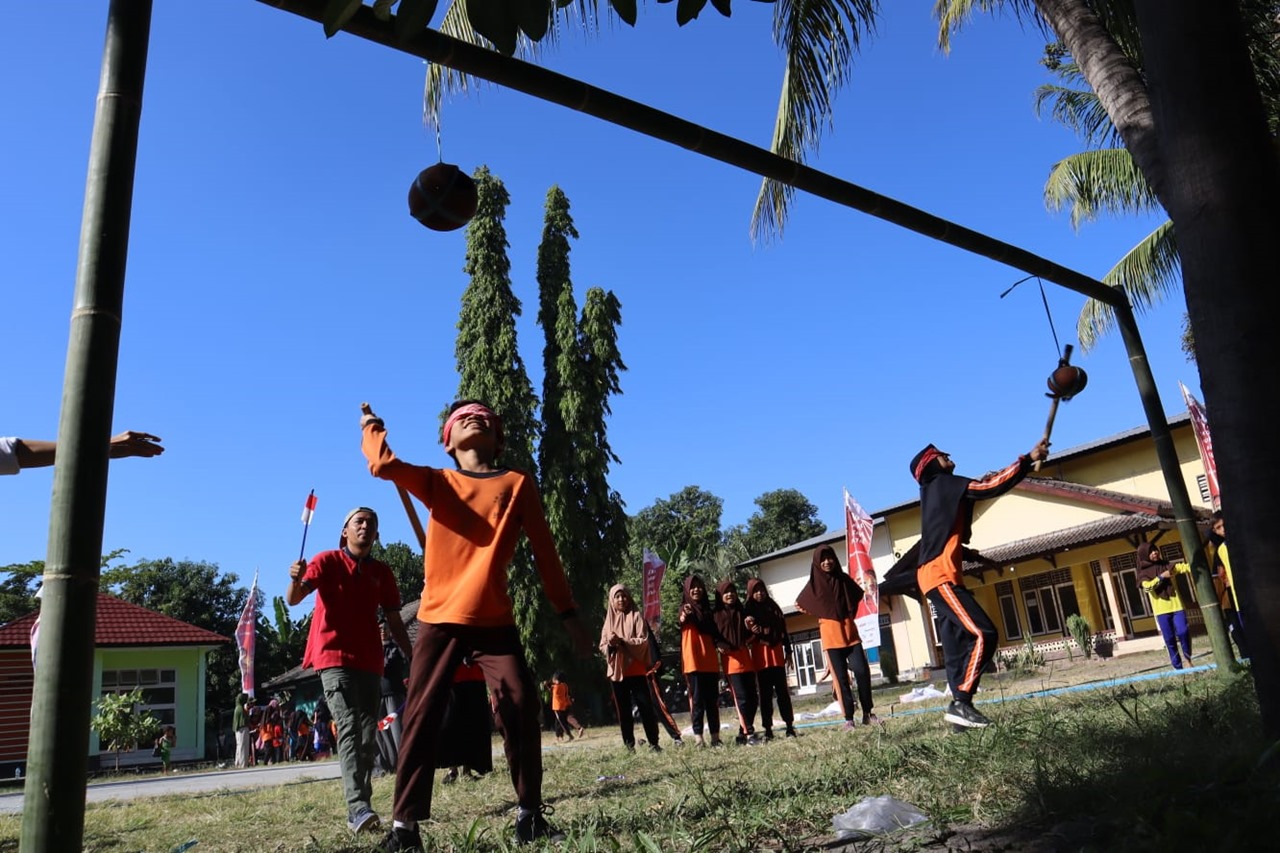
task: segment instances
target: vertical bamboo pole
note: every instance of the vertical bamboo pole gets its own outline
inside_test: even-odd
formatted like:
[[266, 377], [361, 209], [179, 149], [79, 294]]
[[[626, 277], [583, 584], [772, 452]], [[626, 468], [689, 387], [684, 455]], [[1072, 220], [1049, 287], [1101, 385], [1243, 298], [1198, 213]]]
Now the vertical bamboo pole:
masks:
[[1152, 440], [1174, 511], [1176, 525], [1192, 575], [1208, 638], [1220, 675], [1236, 670], [1235, 660], [1210, 572], [1205, 551], [1171, 435], [1158, 392], [1132, 310], [1127, 304], [1113, 306], [1151, 432]]
[[107, 485], [109, 440], [111, 433], [136, 152], [153, 0], [110, 0], [87, 180], [59, 429], [41, 613], [41, 646], [33, 700], [20, 850], [24, 853], [60, 853], [82, 849], [96, 609]]

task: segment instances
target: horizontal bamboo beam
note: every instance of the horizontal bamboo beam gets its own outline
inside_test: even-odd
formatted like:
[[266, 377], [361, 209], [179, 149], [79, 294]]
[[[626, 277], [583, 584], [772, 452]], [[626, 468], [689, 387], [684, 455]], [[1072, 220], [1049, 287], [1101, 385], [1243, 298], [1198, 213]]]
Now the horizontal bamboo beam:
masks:
[[[1124, 292], [1022, 249], [748, 143], [564, 75], [427, 29], [404, 41], [396, 37], [393, 22], [378, 21], [369, 6], [363, 6], [342, 30], [349, 34], [575, 110], [698, 153], [839, 204], [1018, 269], [1114, 307], [1129, 306]], [[326, 0], [258, 0], [263, 3], [317, 22], [322, 21]]]

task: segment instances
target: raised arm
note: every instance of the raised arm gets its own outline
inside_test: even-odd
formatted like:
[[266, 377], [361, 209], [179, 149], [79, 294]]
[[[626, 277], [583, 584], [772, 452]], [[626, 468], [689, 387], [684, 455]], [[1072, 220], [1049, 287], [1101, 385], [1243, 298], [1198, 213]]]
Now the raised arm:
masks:
[[377, 417], [367, 404], [362, 404], [362, 416], [360, 421], [362, 432], [362, 451], [368, 462], [370, 471], [375, 477], [391, 481], [420, 499], [426, 506], [431, 507], [430, 476], [433, 469], [423, 466], [412, 465], [397, 458], [387, 444], [385, 426], [381, 418]]

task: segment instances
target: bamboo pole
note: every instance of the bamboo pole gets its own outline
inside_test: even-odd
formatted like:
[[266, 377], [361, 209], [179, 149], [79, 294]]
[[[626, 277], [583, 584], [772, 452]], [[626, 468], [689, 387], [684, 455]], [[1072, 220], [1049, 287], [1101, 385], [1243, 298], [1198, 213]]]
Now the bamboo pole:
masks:
[[92, 136], [60, 420], [41, 611], [41, 647], [35, 679], [20, 845], [21, 853], [64, 853], [82, 848], [96, 611], [107, 485], [109, 446], [114, 400], [133, 183], [152, 6], [151, 0], [110, 0], [96, 112]]
[[1219, 675], [1225, 675], [1235, 671], [1237, 666], [1210, 571], [1204, 545], [1180, 466], [1173, 441], [1132, 309], [1117, 306], [1115, 313], [1150, 427], [1152, 439], [1174, 511], [1175, 521], [1187, 561], [1191, 567], [1196, 594]]

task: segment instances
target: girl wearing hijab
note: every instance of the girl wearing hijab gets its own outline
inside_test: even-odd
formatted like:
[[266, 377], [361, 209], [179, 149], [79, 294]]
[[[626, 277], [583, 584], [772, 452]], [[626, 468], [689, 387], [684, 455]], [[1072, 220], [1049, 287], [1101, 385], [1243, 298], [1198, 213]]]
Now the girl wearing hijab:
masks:
[[786, 727], [786, 736], [795, 737], [793, 709], [786, 674], [786, 667], [791, 655], [791, 645], [782, 610], [769, 594], [766, 584], [758, 577], [747, 581], [746, 587], [747, 599], [743, 606], [745, 615], [744, 624], [755, 636], [756, 642], [751, 645], [751, 653], [756, 672], [760, 698], [760, 716], [765, 740], [772, 740], [773, 706], [776, 697], [779, 714]]
[[1143, 543], [1135, 553], [1137, 564], [1137, 578], [1149, 597], [1156, 620], [1174, 669], [1183, 669], [1183, 663], [1179, 656], [1178, 647], [1179, 642], [1187, 662], [1191, 660], [1191, 643], [1188, 622], [1175, 578], [1179, 574], [1189, 573], [1189, 566], [1185, 563], [1172, 564], [1163, 559], [1157, 546], [1152, 543]]
[[693, 575], [684, 580], [682, 600], [677, 619], [681, 634], [681, 658], [690, 700], [691, 725], [700, 747], [706, 745], [703, 735], [704, 715], [712, 746], [721, 746], [719, 707], [718, 701], [720, 672], [717, 651], [718, 634], [705, 583], [699, 576]]
[[608, 611], [602, 627], [600, 648], [607, 658], [607, 675], [611, 683], [615, 707], [623, 741], [629, 751], [634, 751], [635, 743], [632, 705], [638, 710], [650, 749], [655, 752], [661, 751], [658, 742], [658, 727], [649, 698], [649, 688], [646, 676], [649, 666], [649, 635], [646, 623], [636, 606], [628, 587], [616, 583], [610, 590]]
[[759, 702], [758, 690], [750, 646], [756, 639], [745, 623], [745, 615], [733, 581], [725, 579], [717, 585], [717, 608], [714, 613], [715, 623], [720, 635], [718, 647], [723, 656], [724, 666], [739, 719], [740, 729], [735, 741], [740, 744], [757, 743], [757, 737], [754, 726], [754, 720]]
[[797, 597], [797, 608], [818, 618], [820, 639], [844, 714], [846, 730], [854, 728], [855, 703], [848, 672], [853, 672], [863, 713], [862, 720], [864, 725], [881, 722], [872, 712], [872, 696], [869, 664], [854, 620], [863, 591], [843, 570], [833, 548], [824, 546], [817, 549], [813, 555], [809, 581]]

